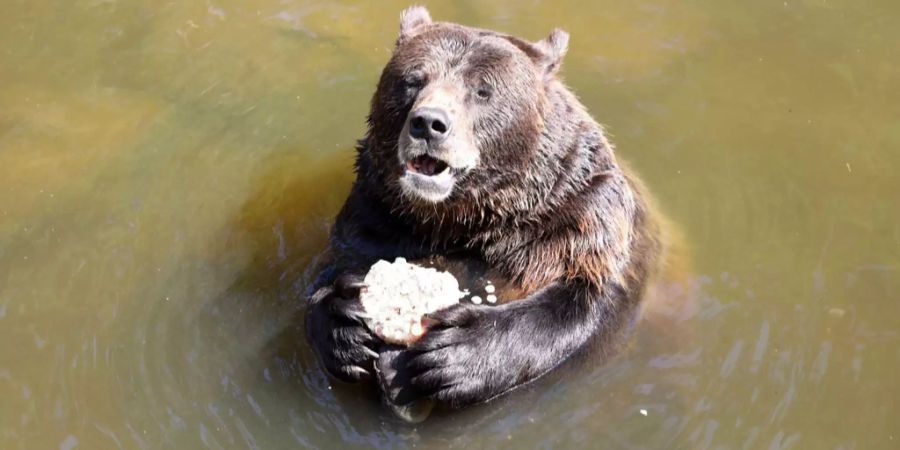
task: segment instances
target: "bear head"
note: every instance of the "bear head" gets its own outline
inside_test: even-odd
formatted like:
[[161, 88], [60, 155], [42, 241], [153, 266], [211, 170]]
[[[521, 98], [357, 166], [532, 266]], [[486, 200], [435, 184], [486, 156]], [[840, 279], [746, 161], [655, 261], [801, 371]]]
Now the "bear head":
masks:
[[548, 88], [555, 83], [556, 73], [568, 46], [568, 34], [558, 29], [537, 43], [492, 31], [433, 21], [424, 7], [411, 7], [401, 14], [400, 34], [391, 58], [384, 69], [372, 101], [368, 135], [360, 150], [360, 172], [375, 173], [393, 202], [411, 211], [452, 211], [456, 208], [488, 207], [494, 190], [523, 183], [537, 153], [541, 151], [541, 141], [545, 128]]

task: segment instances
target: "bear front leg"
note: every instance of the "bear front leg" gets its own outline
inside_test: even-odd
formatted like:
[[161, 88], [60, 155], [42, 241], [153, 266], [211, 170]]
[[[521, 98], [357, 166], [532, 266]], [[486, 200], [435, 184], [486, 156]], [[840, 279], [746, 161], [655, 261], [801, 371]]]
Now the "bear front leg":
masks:
[[343, 381], [352, 382], [373, 377], [374, 360], [378, 358], [377, 348], [380, 342], [365, 325], [364, 312], [358, 297], [360, 289], [364, 287], [361, 276], [347, 274], [337, 277], [333, 285], [321, 287], [311, 296], [306, 315], [306, 323], [307, 337], [329, 373]]
[[627, 320], [628, 304], [622, 288], [613, 284], [596, 289], [584, 284], [558, 282], [524, 299], [494, 307], [482, 305], [462, 304], [429, 315], [437, 323], [408, 351], [412, 352], [407, 366], [413, 388], [422, 395], [454, 407], [458, 407], [486, 401], [539, 377], [556, 367], [595, 338], [602, 338], [605, 331], [621, 330], [620, 320]]

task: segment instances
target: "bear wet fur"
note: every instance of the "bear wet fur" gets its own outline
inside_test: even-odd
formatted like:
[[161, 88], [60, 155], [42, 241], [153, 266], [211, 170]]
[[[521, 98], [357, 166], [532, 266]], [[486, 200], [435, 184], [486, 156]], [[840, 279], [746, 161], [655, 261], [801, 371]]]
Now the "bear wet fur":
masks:
[[[657, 267], [660, 250], [657, 225], [639, 185], [617, 161], [602, 128], [556, 75], [568, 44], [568, 35], [559, 29], [537, 44], [492, 31], [433, 21], [424, 8], [414, 7], [402, 12], [400, 36], [373, 97], [367, 135], [359, 142], [356, 162], [357, 178], [332, 230], [327, 260], [311, 291], [306, 317], [308, 338], [329, 373], [348, 382], [372, 377], [381, 342], [365, 327], [358, 295], [362, 278], [375, 261], [403, 257], [411, 261], [444, 255], [474, 259], [507, 278], [521, 298], [496, 306], [463, 303], [431, 315], [435, 325], [405, 352], [407, 377], [415, 394], [455, 407], [486, 401], [539, 377], [571, 358], [592, 349], [609, 356], [625, 339], [638, 313], [645, 286]], [[425, 131], [441, 136], [419, 137], [411, 123], [423, 110], [440, 112], [442, 127]], [[426, 154], [449, 167], [440, 182], [416, 172], [415, 158]]]

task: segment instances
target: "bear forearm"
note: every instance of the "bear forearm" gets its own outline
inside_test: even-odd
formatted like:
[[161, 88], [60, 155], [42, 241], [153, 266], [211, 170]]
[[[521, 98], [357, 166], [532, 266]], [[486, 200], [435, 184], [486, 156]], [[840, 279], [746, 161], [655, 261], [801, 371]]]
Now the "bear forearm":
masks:
[[527, 299], [507, 304], [507, 310], [498, 315], [503, 319], [495, 326], [504, 333], [498, 334], [506, 341], [496, 356], [519, 368], [513, 381], [517, 383], [527, 382], [543, 374], [596, 341], [608, 341], [622, 328], [618, 323], [628, 321], [628, 302], [624, 300], [624, 291], [620, 286], [612, 284], [597, 289], [580, 284], [572, 285], [557, 283], [536, 293]]
[[521, 300], [494, 307], [463, 304], [432, 315], [441, 323], [412, 349], [420, 354], [412, 359], [410, 370], [423, 373], [413, 379], [414, 385], [427, 395], [456, 407], [483, 402], [536, 379], [555, 368], [572, 356], [586, 349], [594, 342], [609, 343], [624, 327], [617, 322], [626, 323], [630, 310], [622, 289], [615, 285], [595, 289], [583, 284], [559, 282], [551, 285]]

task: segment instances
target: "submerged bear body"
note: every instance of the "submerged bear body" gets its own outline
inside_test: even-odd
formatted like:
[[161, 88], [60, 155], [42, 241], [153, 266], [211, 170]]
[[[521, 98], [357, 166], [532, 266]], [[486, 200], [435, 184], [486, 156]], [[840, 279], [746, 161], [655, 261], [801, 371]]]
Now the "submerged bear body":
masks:
[[401, 257], [446, 269], [458, 277], [463, 285], [490, 280], [497, 285], [502, 301], [495, 305], [463, 303], [433, 314], [430, 330], [404, 353], [404, 377], [414, 397], [427, 398], [456, 407], [485, 401], [535, 379], [574, 356], [595, 349], [608, 356], [622, 343], [638, 312], [645, 285], [659, 263], [658, 230], [640, 188], [617, 161], [604, 132], [556, 75], [568, 43], [568, 35], [558, 30], [536, 44], [497, 32], [432, 21], [424, 8], [415, 7], [402, 13], [400, 38], [373, 97], [368, 132], [358, 145], [356, 181], [332, 231], [329, 259], [313, 287], [306, 319], [308, 337], [329, 372], [348, 382], [372, 377], [382, 343], [365, 328], [358, 299], [362, 278], [374, 262]]

